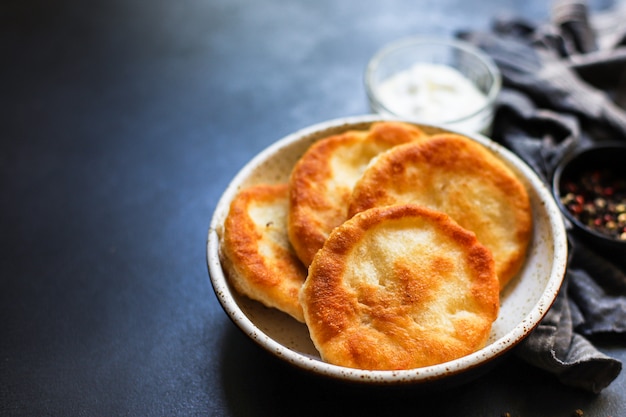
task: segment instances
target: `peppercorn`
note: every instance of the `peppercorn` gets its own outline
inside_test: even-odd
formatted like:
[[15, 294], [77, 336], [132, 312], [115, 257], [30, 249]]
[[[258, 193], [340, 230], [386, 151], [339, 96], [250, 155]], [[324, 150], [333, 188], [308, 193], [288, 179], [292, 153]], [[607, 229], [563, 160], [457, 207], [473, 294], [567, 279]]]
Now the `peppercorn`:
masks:
[[576, 220], [595, 231], [616, 239], [626, 241], [626, 178], [603, 169], [584, 171], [576, 176], [572, 176], [564, 179], [560, 190], [563, 196], [561, 202]]

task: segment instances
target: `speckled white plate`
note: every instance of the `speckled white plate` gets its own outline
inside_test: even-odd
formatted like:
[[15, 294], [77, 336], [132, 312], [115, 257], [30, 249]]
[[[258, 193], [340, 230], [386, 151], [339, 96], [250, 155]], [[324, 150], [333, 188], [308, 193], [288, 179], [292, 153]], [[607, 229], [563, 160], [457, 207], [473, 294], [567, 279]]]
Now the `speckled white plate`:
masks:
[[[267, 308], [236, 293], [229, 284], [221, 267], [219, 256], [219, 245], [223, 222], [227, 214], [231, 200], [241, 188], [257, 183], [287, 182], [292, 167], [308, 147], [318, 139], [349, 129], [366, 129], [372, 122], [382, 120], [379, 115], [368, 115], [327, 121], [298, 131], [272, 144], [243, 167], [226, 189], [216, 207], [208, 233], [207, 256], [209, 273], [214, 290], [225, 312], [244, 333], [270, 353], [295, 366], [313, 373], [345, 381], [384, 385], [419, 384], [470, 374], [503, 355], [527, 336], [541, 320], [552, 304], [559, 290], [565, 272], [567, 255], [567, 241], [561, 215], [550, 191], [528, 166], [512, 153], [482, 135], [472, 135], [473, 139], [489, 148], [515, 171], [528, 189], [532, 204], [534, 228], [527, 259], [520, 273], [509, 284], [502, 293], [500, 314], [493, 327], [487, 346], [473, 354], [442, 364], [416, 369], [396, 371], [375, 371], [351, 369], [323, 362], [312, 343], [305, 325], [278, 311]], [[418, 125], [423, 129], [432, 133], [446, 130], [432, 126]]]

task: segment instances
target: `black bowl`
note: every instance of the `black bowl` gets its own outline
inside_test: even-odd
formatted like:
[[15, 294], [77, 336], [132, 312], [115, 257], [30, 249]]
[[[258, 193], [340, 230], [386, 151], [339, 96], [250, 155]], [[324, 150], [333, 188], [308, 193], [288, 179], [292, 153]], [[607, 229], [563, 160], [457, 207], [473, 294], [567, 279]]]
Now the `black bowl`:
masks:
[[611, 142], [593, 145], [575, 152], [560, 162], [555, 171], [552, 186], [554, 195], [562, 212], [573, 226], [572, 230], [588, 244], [611, 255], [626, 256], [626, 144]]

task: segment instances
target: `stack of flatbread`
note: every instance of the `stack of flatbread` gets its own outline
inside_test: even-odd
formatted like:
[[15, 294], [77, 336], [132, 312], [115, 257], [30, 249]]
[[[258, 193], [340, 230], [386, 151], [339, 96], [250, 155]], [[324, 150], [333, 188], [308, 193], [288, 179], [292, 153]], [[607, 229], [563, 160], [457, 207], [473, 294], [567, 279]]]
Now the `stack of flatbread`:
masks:
[[221, 260], [233, 287], [240, 293], [286, 313], [306, 324], [313, 342], [323, 360], [340, 366], [379, 370], [408, 369], [446, 362], [470, 354], [485, 345], [499, 311], [499, 293], [516, 275], [524, 262], [532, 228], [532, 215], [527, 191], [515, 174], [486, 147], [460, 134], [444, 133], [428, 134], [412, 124], [397, 122], [377, 122], [365, 130], [351, 130], [315, 141], [294, 166], [288, 183], [254, 185], [240, 191], [231, 204], [221, 238]]

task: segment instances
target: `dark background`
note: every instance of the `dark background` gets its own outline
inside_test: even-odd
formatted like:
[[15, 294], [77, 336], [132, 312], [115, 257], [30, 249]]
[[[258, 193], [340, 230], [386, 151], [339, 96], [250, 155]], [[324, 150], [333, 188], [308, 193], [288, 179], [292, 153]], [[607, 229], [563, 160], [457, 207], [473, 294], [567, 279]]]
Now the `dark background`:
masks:
[[[510, 356], [482, 379], [444, 392], [357, 389], [314, 378], [280, 364], [241, 334], [225, 315], [212, 291], [205, 261], [206, 239], [213, 208], [230, 179], [255, 153], [295, 130], [329, 119], [369, 113], [361, 75], [370, 56], [385, 43], [413, 34], [449, 35], [460, 29], [486, 29], [494, 17], [505, 14], [545, 20], [550, 3], [540, 0], [378, 0], [248, 0], [58, 0], [11, 0], [0, 3], [0, 416], [260, 416], [435, 415], [569, 417], [579, 408], [589, 416], [625, 416], [626, 377], [622, 375], [598, 397], [559, 384], [554, 378]], [[601, 350], [626, 361], [625, 346], [602, 341]]]

